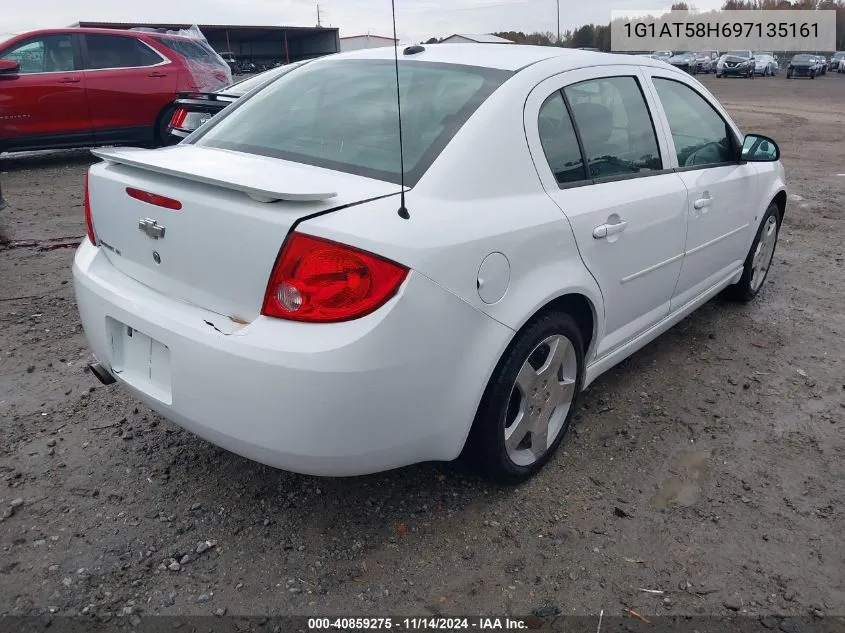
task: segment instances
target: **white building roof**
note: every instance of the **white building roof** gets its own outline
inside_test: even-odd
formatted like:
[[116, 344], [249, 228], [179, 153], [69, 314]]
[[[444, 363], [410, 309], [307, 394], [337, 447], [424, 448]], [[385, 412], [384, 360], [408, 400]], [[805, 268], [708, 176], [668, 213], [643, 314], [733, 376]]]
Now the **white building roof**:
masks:
[[513, 44], [513, 41], [490, 34], [455, 34], [445, 38], [444, 42], [453, 37], [460, 37], [478, 43], [502, 43]]

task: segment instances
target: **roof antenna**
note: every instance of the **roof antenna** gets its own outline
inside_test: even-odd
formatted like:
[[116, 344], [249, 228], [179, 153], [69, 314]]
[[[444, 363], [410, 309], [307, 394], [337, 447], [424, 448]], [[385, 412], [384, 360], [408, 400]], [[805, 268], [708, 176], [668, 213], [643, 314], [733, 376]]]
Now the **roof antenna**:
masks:
[[394, 54], [398, 113], [399, 131], [400, 167], [401, 171], [400, 176], [400, 185], [401, 189], [400, 196], [400, 206], [398, 210], [398, 215], [404, 219], [410, 219], [410, 215], [405, 205], [405, 181], [404, 158], [402, 127], [401, 102], [399, 78], [398, 53], [398, 42], [396, 24], [395, 0], [391, 0], [392, 15], [394, 42]]

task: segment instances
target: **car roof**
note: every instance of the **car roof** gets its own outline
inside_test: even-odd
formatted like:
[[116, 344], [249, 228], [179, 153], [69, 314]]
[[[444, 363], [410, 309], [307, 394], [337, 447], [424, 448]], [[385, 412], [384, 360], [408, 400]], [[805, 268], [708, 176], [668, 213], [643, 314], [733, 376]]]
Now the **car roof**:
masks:
[[126, 29], [114, 29], [83, 27], [67, 27], [63, 28], [52, 28], [35, 30], [19, 34], [6, 39], [5, 41], [24, 39], [36, 36], [59, 34], [103, 34], [129, 36], [138, 38], [145, 37], [155, 38], [170, 37], [176, 37], [182, 39], [190, 39], [183, 36], [176, 35], [172, 35], [165, 33], [155, 33], [143, 31], [137, 31]]
[[[412, 55], [404, 55], [402, 46], [399, 50], [399, 60], [410, 60], [467, 65], [509, 71], [516, 71], [538, 62], [550, 59], [560, 60], [561, 70], [573, 69], [588, 66], [616, 64], [631, 64], [645, 66], [665, 67], [661, 63], [648, 58], [631, 55], [589, 51], [549, 46], [455, 43], [445, 44], [422, 45], [423, 51]], [[389, 46], [342, 53], [330, 56], [335, 59], [394, 59], [394, 48]]]

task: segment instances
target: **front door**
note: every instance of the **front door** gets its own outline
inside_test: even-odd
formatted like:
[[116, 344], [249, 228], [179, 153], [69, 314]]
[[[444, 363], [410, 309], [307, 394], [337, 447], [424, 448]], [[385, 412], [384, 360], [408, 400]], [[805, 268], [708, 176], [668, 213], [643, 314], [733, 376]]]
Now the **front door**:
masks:
[[74, 40], [75, 35], [65, 34], [38, 35], [15, 43], [0, 52], [0, 59], [17, 61], [19, 65], [19, 72], [0, 75], [0, 144], [9, 149], [51, 147], [57, 144], [83, 144], [90, 139], [90, 121], [85, 96], [85, 85]]
[[649, 68], [656, 95], [662, 105], [670, 132], [678, 173], [689, 192], [689, 220], [684, 262], [672, 304], [673, 309], [681, 307], [741, 267], [756, 228], [757, 170], [753, 164], [739, 162], [739, 142], [735, 133], [711, 101], [683, 77]]
[[597, 79], [595, 68], [566, 72], [539, 85], [526, 102], [526, 127], [532, 152], [545, 188], [570, 222], [582, 260], [595, 278], [601, 290], [605, 307], [604, 336], [596, 349], [599, 358], [641, 334], [667, 316], [682, 263], [687, 226], [687, 190], [679, 176], [666, 168], [668, 148], [658, 122], [651, 118], [649, 97], [642, 89], [643, 78], [636, 67], [603, 67]]

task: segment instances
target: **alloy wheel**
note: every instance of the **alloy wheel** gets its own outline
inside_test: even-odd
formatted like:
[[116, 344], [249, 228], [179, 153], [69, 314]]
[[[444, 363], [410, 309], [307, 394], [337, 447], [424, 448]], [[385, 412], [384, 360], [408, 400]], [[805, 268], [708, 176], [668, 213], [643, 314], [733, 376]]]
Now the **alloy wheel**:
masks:
[[575, 349], [569, 339], [562, 335], [552, 335], [540, 342], [527, 357], [518, 374], [513, 386], [507, 408], [504, 432], [505, 447], [512, 462], [519, 466], [529, 466], [542, 457], [564, 429], [564, 424], [575, 395], [578, 364]]
[[767, 220], [764, 226], [754, 254], [752, 258], [752, 271], [750, 283], [751, 290], [755, 292], [759, 289], [765, 279], [772, 260], [777, 239], [778, 228], [777, 219], [773, 214]]

